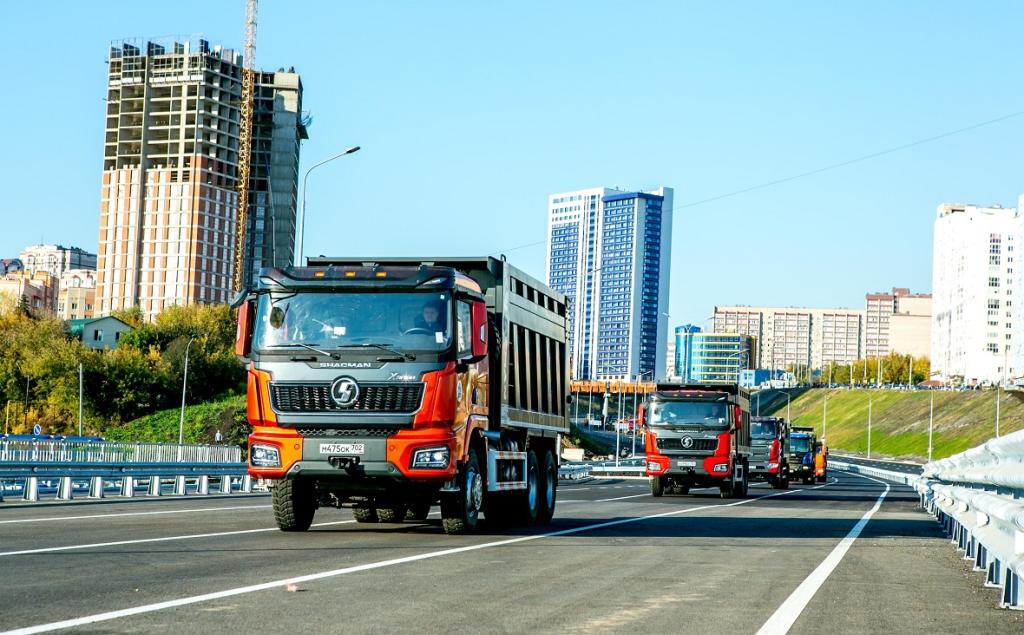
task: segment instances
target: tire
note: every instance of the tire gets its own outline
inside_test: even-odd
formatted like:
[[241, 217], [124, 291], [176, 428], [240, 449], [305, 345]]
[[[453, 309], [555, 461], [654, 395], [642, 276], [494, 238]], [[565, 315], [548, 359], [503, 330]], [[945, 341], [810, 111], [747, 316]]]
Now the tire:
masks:
[[366, 507], [356, 507], [352, 510], [355, 519], [357, 523], [377, 523], [378, 521], [377, 511], [375, 507], [368, 506]]
[[515, 494], [516, 504], [516, 520], [521, 524], [528, 526], [535, 524], [538, 520], [541, 503], [540, 504], [541, 492], [540, 487], [541, 475], [536, 452], [531, 448], [527, 453], [527, 461], [526, 474], [527, 490]]
[[278, 482], [272, 489], [272, 503], [275, 521], [280, 530], [290, 532], [307, 531], [311, 525], [317, 506], [316, 489], [312, 483], [304, 480], [292, 479], [286, 479]]
[[651, 493], [653, 497], [662, 497], [664, 493], [664, 484], [661, 476], [651, 476], [649, 480], [650, 480]]
[[405, 505], [388, 505], [388, 506], [377, 507], [377, 517], [379, 522], [384, 523], [399, 523], [405, 520], [407, 509]]
[[719, 495], [721, 499], [728, 499], [732, 497], [733, 491], [733, 487], [731, 481], [727, 481], [719, 486]]
[[417, 502], [408, 506], [405, 516], [405, 520], [409, 521], [422, 522], [426, 520], [429, 515], [432, 506], [430, 502]]
[[471, 447], [468, 452], [467, 458], [464, 464], [460, 469], [458, 478], [460, 492], [446, 496], [441, 501], [441, 512], [443, 524], [446, 534], [455, 535], [471, 533], [477, 529], [484, 500], [484, 476], [481, 470], [476, 449]]
[[739, 485], [739, 489], [737, 493], [737, 498], [747, 498], [748, 494], [749, 486], [749, 479], [748, 472], [746, 468], [746, 463], [743, 466], [743, 476], [741, 480]]
[[539, 499], [539, 506], [537, 518], [537, 522], [541, 524], [549, 524], [554, 514], [557, 496], [558, 474], [558, 466], [554, 453], [549, 450], [543, 453], [543, 460], [540, 466]]
[[675, 487], [674, 493], [681, 495], [688, 495], [690, 488], [688, 485], [680, 485]]

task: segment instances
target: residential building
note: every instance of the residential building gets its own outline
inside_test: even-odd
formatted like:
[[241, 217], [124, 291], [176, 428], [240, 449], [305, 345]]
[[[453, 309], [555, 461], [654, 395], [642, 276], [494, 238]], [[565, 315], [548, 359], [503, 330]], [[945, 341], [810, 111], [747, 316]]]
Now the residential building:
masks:
[[66, 247], [54, 244], [39, 244], [28, 246], [19, 254], [19, 258], [25, 270], [31, 273], [43, 271], [56, 278], [60, 278], [63, 273], [70, 269], [79, 269], [96, 270], [97, 256], [77, 247]]
[[5, 301], [0, 304], [0, 309], [4, 309], [24, 303], [25, 307], [37, 312], [51, 312], [55, 310], [59, 280], [45, 271], [41, 270], [33, 274], [27, 271], [15, 271], [0, 276], [0, 296], [6, 296]]
[[[237, 178], [241, 89], [241, 54], [200, 40], [132, 41], [114, 42], [109, 51], [105, 149], [101, 191], [97, 292], [98, 314], [139, 305], [148, 320], [169, 305], [227, 302], [232, 294], [238, 208]], [[301, 83], [295, 72], [256, 73], [250, 200], [243, 282], [250, 277], [253, 267], [290, 264], [293, 253], [299, 141], [307, 136], [301, 114]]]
[[[930, 312], [930, 294], [912, 294], [908, 288], [895, 288], [889, 293], [881, 292], [865, 294], [865, 313], [863, 350], [866, 358], [877, 358], [886, 356], [894, 349], [890, 342], [892, 315], [899, 314], [919, 316], [926, 304]], [[904, 335], [917, 336], [906, 333], [906, 327], [913, 321], [903, 320], [901, 325]], [[918, 301], [929, 300], [924, 304]], [[929, 312], [923, 315], [931, 316]]]
[[889, 339], [888, 352], [903, 355], [911, 355], [916, 358], [930, 356], [932, 311], [932, 298], [930, 294], [921, 294], [899, 298], [896, 313], [890, 316]]
[[994, 383], [1022, 376], [1021, 342], [1022, 336], [1022, 279], [1019, 263], [1015, 263], [1024, 237], [1024, 216], [1017, 208], [983, 207], [966, 204], [940, 204], [934, 225], [931, 348], [931, 366], [933, 378], [945, 382], [969, 384]]
[[4, 275], [9, 273], [13, 273], [24, 270], [24, 266], [21, 260], [17, 258], [5, 258], [0, 260], [0, 275]]
[[79, 338], [86, 347], [99, 350], [116, 348], [120, 338], [124, 332], [132, 330], [131, 326], [124, 322], [111, 316], [70, 320], [68, 324], [70, 333], [75, 337]]
[[667, 342], [666, 351], [666, 369], [664, 377], [656, 378], [657, 379], [670, 379], [678, 377], [676, 373], [676, 341], [675, 337], [669, 337]]
[[573, 379], [632, 380], [641, 375], [646, 379], [664, 377], [666, 373], [664, 353], [667, 345], [667, 312], [670, 261], [673, 190], [667, 186], [651, 191], [627, 191], [600, 187], [549, 196], [549, 211], [547, 261], [547, 284], [569, 297], [570, 365]]
[[687, 331], [684, 327], [678, 327], [675, 332], [678, 365], [676, 372], [684, 383], [700, 384], [705, 383], [738, 383], [741, 370], [753, 368], [756, 357], [755, 342], [754, 338], [736, 333], [707, 333], [696, 330]]
[[862, 357], [861, 347], [864, 312], [855, 310], [841, 309], [724, 306], [715, 308], [713, 332], [718, 333], [738, 333], [753, 337], [757, 343], [756, 356], [756, 368], [779, 370], [791, 370], [800, 369], [817, 370], [830, 363], [848, 364]]
[[65, 271], [60, 277], [57, 301], [57, 316], [65, 320], [83, 319], [93, 317], [95, 310], [96, 274], [95, 270], [79, 269], [71, 269]]

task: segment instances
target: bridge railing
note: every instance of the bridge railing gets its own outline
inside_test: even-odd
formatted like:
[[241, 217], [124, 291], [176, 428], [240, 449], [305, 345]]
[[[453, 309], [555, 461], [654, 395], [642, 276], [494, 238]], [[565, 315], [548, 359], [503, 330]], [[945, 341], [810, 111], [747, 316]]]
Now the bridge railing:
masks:
[[966, 560], [973, 561], [974, 570], [985, 573], [985, 585], [1001, 589], [1000, 607], [1024, 610], [1020, 586], [1024, 571], [1024, 430], [988, 442], [954, 456], [927, 464], [915, 486], [920, 495], [922, 506], [933, 514]]
[[19, 462], [136, 463], [165, 462], [222, 463], [236, 463], [242, 461], [241, 447], [232, 445], [202, 445], [129, 442], [0, 439], [0, 463]]
[[76, 489], [87, 490], [89, 498], [104, 498], [107, 490], [113, 488], [124, 497], [133, 497], [140, 488], [149, 496], [163, 495], [163, 485], [169, 481], [173, 494], [186, 495], [190, 490], [197, 494], [252, 492], [252, 484], [239, 446], [186, 445], [124, 442], [0, 439], [0, 501], [4, 500], [5, 489], [20, 492], [22, 501], [38, 501], [41, 487], [56, 485], [56, 497], [60, 500], [71, 500]]

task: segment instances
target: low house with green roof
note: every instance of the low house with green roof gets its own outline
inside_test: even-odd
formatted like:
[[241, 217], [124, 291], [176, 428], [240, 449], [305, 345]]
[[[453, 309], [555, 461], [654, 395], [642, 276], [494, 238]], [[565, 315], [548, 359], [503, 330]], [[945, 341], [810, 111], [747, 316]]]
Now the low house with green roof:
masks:
[[103, 317], [68, 320], [70, 333], [81, 340], [85, 346], [95, 349], [115, 349], [121, 334], [132, 329], [130, 325], [114, 317], [107, 316]]

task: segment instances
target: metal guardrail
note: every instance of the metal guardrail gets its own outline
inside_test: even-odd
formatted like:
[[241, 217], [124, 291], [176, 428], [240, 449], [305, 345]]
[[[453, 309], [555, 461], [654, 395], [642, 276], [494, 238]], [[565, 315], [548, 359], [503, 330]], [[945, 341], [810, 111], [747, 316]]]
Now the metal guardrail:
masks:
[[[89, 498], [104, 498], [108, 488], [116, 488], [122, 497], [133, 497], [141, 486], [148, 496], [162, 496], [164, 482], [171, 481], [173, 494], [186, 495], [191, 484], [196, 494], [251, 492], [253, 485], [241, 456], [241, 448], [236, 446], [187, 445], [120, 442], [0, 439], [0, 501], [4, 500], [5, 488], [21, 492], [21, 500], [38, 502], [41, 484], [57, 483], [57, 500], [72, 500], [76, 488], [87, 489]], [[211, 482], [219, 486], [211, 491]]]
[[1024, 575], [1024, 460], [1024, 430], [989, 441], [984, 444], [948, 458], [927, 464], [915, 486], [923, 507], [935, 516], [943, 529], [967, 560], [974, 561], [974, 570], [985, 573], [985, 585], [1001, 589], [1000, 607], [1024, 611], [1024, 598], [1021, 593], [1021, 579]]
[[582, 480], [590, 477], [591, 467], [589, 464], [563, 464], [559, 466], [559, 480]]
[[1021, 592], [1021, 582], [1024, 575], [1024, 430], [997, 439], [948, 458], [926, 464], [919, 476], [837, 461], [828, 462], [832, 467], [909, 485], [918, 492], [921, 506], [936, 518], [943, 530], [966, 560], [973, 562], [973, 570], [985, 574], [985, 586], [1000, 589], [999, 607], [1024, 611], [1024, 597]]
[[238, 463], [242, 461], [241, 447], [232, 445], [186, 445], [134, 442], [77, 441], [7, 439], [0, 439], [0, 463], [19, 462], [134, 463], [158, 463], [177, 462], [200, 463]]

